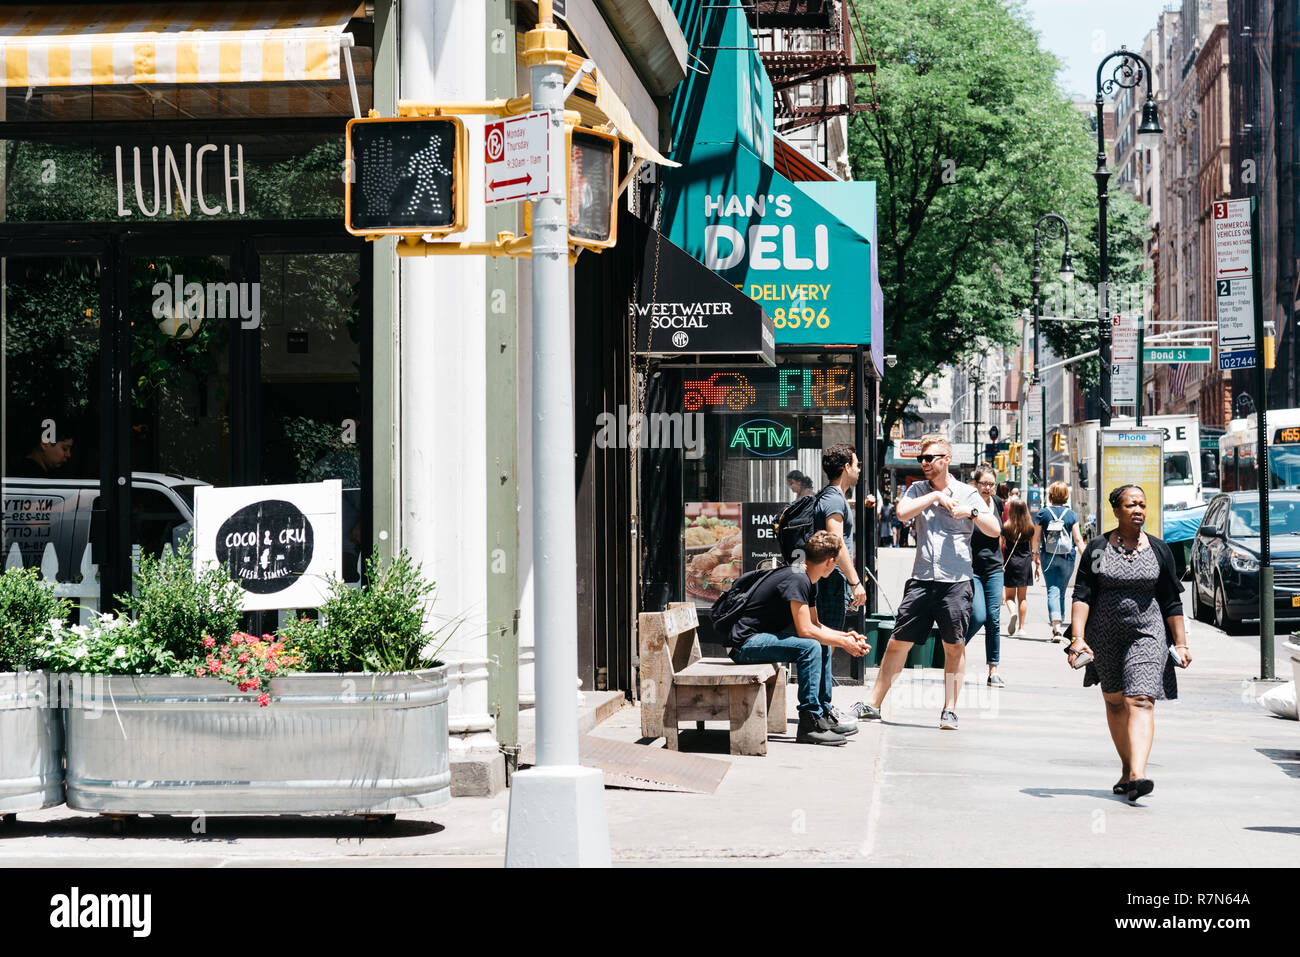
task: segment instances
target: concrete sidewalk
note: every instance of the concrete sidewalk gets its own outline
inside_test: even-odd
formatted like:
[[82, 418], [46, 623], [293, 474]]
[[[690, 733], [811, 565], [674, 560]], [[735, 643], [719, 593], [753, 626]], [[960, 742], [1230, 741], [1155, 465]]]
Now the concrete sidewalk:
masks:
[[[1135, 807], [1109, 793], [1118, 771], [1097, 688], [1083, 689], [1060, 649], [1041, 637], [1046, 595], [1040, 585], [1031, 590], [1030, 638], [1003, 641], [1004, 691], [986, 688], [982, 639], [971, 642], [958, 732], [938, 731], [942, 673], [930, 668], [902, 676], [887, 702], [885, 722], [868, 724], [841, 749], [793, 744], [795, 694], [789, 695], [790, 734], [771, 738], [766, 757], [713, 756], [732, 766], [714, 795], [606, 790], [613, 858], [618, 864], [1027, 865], [1287, 865], [1300, 855], [1300, 724], [1272, 717], [1256, 704], [1250, 678], [1258, 672], [1257, 637], [1229, 638], [1206, 624], [1189, 623], [1194, 665], [1179, 676], [1180, 699], [1158, 704], [1156, 741], [1149, 768], [1157, 790]], [[105, 819], [60, 808], [21, 816], [16, 828], [0, 833], [0, 865], [123, 866], [500, 866], [503, 861], [509, 793], [492, 798], [457, 798], [443, 808], [402, 814], [389, 832], [366, 837], [354, 818], [208, 818], [202, 834], [186, 819], [140, 819], [124, 837], [114, 837]], [[884, 549], [879, 570], [888, 601], [896, 605], [911, 564], [911, 549]], [[628, 742], [639, 740], [639, 710], [629, 707], [615, 713], [592, 733]], [[863, 697], [864, 688], [839, 687], [834, 698], [843, 708]], [[1278, 673], [1290, 677], [1290, 661], [1278, 656]], [[704, 743], [725, 749], [724, 734]]]

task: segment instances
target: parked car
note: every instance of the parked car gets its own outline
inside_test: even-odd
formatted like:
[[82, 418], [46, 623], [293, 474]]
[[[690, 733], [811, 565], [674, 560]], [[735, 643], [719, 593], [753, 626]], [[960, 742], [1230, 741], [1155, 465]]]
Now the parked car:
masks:
[[[1259, 568], [1261, 522], [1259, 494], [1255, 491], [1218, 494], [1210, 503], [1191, 546], [1191, 600], [1193, 616], [1202, 621], [1211, 621], [1225, 631], [1236, 630], [1241, 624], [1259, 621]], [[1269, 521], [1271, 562], [1274, 569], [1274, 620], [1300, 622], [1300, 490], [1275, 490], [1270, 493]]]
[[[95, 479], [29, 478], [5, 478], [3, 487], [4, 561], [16, 544], [24, 567], [41, 566], [47, 544], [52, 544], [58, 565], [57, 580], [62, 582], [79, 581], [85, 548], [91, 542], [95, 511], [99, 508], [99, 483]], [[146, 554], [158, 556], [166, 545], [177, 545], [192, 528], [194, 487], [208, 483], [178, 475], [135, 471], [132, 476], [132, 541]], [[101, 557], [92, 553], [93, 561]]]

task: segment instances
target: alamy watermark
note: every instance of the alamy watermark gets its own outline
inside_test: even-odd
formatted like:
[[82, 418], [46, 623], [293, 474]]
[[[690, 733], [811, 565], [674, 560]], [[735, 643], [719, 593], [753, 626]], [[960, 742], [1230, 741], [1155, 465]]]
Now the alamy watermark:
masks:
[[597, 432], [595, 441], [598, 448], [654, 448], [696, 450], [702, 444], [704, 436], [704, 414], [678, 412], [630, 413], [626, 405], [619, 405], [617, 413], [603, 412], [596, 417]]
[[184, 276], [178, 273], [170, 283], [162, 281], [155, 283], [151, 291], [154, 297], [152, 314], [171, 335], [181, 338], [188, 338], [194, 334], [204, 320], [239, 318], [241, 329], [250, 330], [260, 327], [260, 283], [256, 282], [185, 282]]

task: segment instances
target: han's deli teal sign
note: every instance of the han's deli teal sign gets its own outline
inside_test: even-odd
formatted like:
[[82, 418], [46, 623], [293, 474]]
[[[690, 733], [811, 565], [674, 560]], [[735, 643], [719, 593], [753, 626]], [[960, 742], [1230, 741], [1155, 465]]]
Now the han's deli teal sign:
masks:
[[665, 217], [669, 238], [761, 305], [772, 319], [778, 344], [865, 344], [871, 341], [871, 249], [868, 241], [740, 143], [727, 145], [697, 144], [682, 168], [665, 170]]

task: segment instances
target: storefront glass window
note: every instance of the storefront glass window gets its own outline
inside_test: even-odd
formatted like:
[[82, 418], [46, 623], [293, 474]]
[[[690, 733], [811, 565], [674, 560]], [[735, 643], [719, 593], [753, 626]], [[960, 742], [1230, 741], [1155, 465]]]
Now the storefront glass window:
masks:
[[852, 366], [813, 356], [787, 356], [773, 369], [740, 367], [685, 372], [682, 384], [683, 405], [700, 439], [685, 452], [683, 475], [683, 556], [684, 593], [702, 609], [709, 608], [743, 572], [772, 565], [780, 555], [771, 525], [787, 505], [809, 490], [817, 492], [827, 484], [821, 465], [822, 451], [836, 444], [854, 445], [854, 387]]
[[10, 222], [118, 222], [131, 224], [236, 220], [330, 219], [340, 223], [343, 216], [343, 138], [341, 133], [212, 133], [179, 135], [162, 132], [145, 135], [112, 134], [53, 139], [13, 139], [4, 141], [4, 220]]
[[4, 344], [4, 502], [3, 535], [5, 563], [52, 568], [59, 582], [77, 582], [91, 542], [101, 531], [91, 516], [98, 497], [100, 328], [101, 316], [97, 261], [91, 257], [0, 259], [0, 327]]

